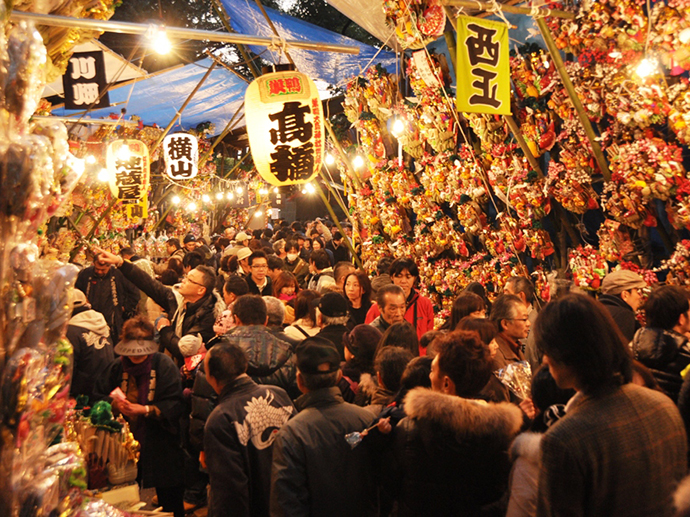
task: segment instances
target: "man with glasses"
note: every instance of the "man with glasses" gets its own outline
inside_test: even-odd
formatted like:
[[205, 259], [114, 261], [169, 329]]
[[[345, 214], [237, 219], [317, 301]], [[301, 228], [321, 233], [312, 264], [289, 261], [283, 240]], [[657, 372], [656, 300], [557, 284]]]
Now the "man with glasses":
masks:
[[255, 251], [248, 257], [248, 263], [250, 274], [246, 279], [249, 289], [249, 294], [255, 294], [261, 296], [272, 296], [272, 283], [271, 279], [268, 275], [268, 260], [264, 251]]
[[499, 331], [495, 338], [499, 346], [497, 353], [494, 359], [494, 370], [504, 368], [512, 362], [525, 361], [523, 346], [520, 340], [525, 339], [529, 333], [530, 325], [528, 310], [520, 298], [514, 295], [505, 294], [498, 297], [492, 307], [490, 318], [496, 325]]
[[640, 307], [642, 300], [639, 290], [648, 286], [640, 275], [628, 270], [618, 270], [610, 273], [604, 278], [601, 287], [602, 294], [598, 299], [606, 308], [628, 342], [632, 340], [640, 325], [636, 317], [636, 312]]

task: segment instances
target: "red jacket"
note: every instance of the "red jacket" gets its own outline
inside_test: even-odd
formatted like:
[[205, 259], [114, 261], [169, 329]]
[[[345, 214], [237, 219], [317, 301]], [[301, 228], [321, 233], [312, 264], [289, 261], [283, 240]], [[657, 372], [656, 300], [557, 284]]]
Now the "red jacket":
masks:
[[[405, 319], [416, 328], [417, 333], [419, 340], [427, 332], [434, 329], [434, 314], [432, 302], [427, 298], [421, 295], [415, 290], [411, 300], [407, 301], [407, 310], [405, 314]], [[377, 304], [373, 304], [366, 316], [365, 323], [369, 324], [381, 314]], [[420, 349], [420, 355], [424, 355], [421, 348]]]

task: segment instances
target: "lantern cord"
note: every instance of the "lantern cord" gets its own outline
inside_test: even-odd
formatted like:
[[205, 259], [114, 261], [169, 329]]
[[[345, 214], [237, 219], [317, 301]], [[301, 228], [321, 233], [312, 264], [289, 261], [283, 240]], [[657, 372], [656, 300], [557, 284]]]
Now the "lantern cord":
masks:
[[551, 17], [551, 9], [541, 6], [533, 5], [530, 9], [529, 17], [530, 16], [535, 19], [538, 18]]
[[287, 53], [287, 43], [285, 38], [278, 36], [274, 35], [271, 39], [271, 43], [267, 47], [268, 50], [273, 51], [280, 51], [282, 55]]
[[499, 17], [509, 28], [512, 26], [505, 16], [497, 0], [490, 0], [491, 7], [489, 11]]

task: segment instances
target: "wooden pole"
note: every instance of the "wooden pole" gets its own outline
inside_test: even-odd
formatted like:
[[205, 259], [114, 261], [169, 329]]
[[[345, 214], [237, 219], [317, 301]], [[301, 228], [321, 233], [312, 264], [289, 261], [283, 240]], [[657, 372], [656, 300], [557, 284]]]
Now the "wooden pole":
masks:
[[[501, 11], [514, 14], [535, 15], [539, 17], [551, 17], [567, 19], [575, 19], [576, 15], [570, 12], [560, 10], [543, 8], [531, 8], [517, 7], [501, 3], [499, 6]], [[446, 6], [462, 7], [493, 12], [494, 8], [492, 4], [480, 1], [472, 0], [443, 0], [442, 4]]]
[[[279, 38], [281, 37], [273, 23], [262, 5], [261, 0], [254, 0], [262, 13], [268, 24], [275, 36]], [[291, 57], [287, 49], [284, 49], [284, 53], [286, 57], [291, 65], [295, 66], [295, 62]]]
[[356, 253], [353, 245], [347, 237], [333, 209], [325, 195], [321, 187], [318, 182], [314, 182], [315, 187], [331, 216], [335, 225], [341, 233], [345, 242], [353, 257], [359, 269], [363, 270], [363, 266], [359, 257]]
[[150, 151], [151, 156], [152, 155], [181, 115], [203, 84], [217, 65], [216, 61], [213, 61], [208, 69], [202, 78], [195, 87], [184, 102], [173, 118], [164, 130]]
[[241, 116], [235, 120], [238, 116], [240, 112], [244, 107], [244, 102], [243, 102], [226, 126], [222, 133], [215, 140], [206, 153], [200, 158], [199, 163], [199, 168], [203, 167], [208, 159], [215, 148], [222, 140], [239, 122], [242, 118]]
[[[250, 59], [249, 54], [244, 45], [238, 44], [236, 45], [242, 57], [246, 63], [250, 71], [255, 79], [261, 75], [254, 62], [254, 59]], [[231, 25], [222, 5], [220, 5], [219, 0], [213, 0], [212, 5], [214, 10], [229, 33], [233, 33], [235, 32]]]
[[222, 179], [224, 179], [230, 176], [234, 171], [238, 169], [240, 165], [244, 162], [247, 157], [251, 155], [248, 153], [243, 156], [242, 157], [239, 162], [235, 164], [231, 170], [226, 174], [224, 174]]
[[105, 218], [111, 211], [112, 209], [119, 200], [117, 198], [113, 198], [111, 202], [104, 212], [103, 212], [98, 220], [91, 229], [88, 234], [85, 238], [85, 241], [87, 241], [87, 246], [89, 240], [94, 236], [96, 231], [98, 227]]
[[543, 18], [534, 18], [558, 71], [564, 86], [580, 120], [583, 126], [599, 168], [605, 180], [610, 182], [611, 176], [607, 163], [597, 139], [590, 121], [569, 77], [559, 51]]
[[504, 115], [504, 118], [510, 130], [515, 138], [533, 170], [536, 172], [539, 178], [543, 179], [544, 175], [539, 164], [529, 148], [520, 131], [515, 119], [510, 115]]
[[356, 227], [355, 223], [350, 214], [349, 211], [335, 191], [331, 185], [329, 180], [326, 176], [322, 166], [320, 173], [327, 188], [345, 214], [347, 218], [353, 226], [353, 228]]
[[357, 188], [362, 189], [362, 183], [359, 178], [356, 172], [352, 167], [348, 158], [339, 142], [336, 137], [329, 120], [324, 118], [324, 124], [328, 132], [332, 142], [345, 166], [353, 180]]

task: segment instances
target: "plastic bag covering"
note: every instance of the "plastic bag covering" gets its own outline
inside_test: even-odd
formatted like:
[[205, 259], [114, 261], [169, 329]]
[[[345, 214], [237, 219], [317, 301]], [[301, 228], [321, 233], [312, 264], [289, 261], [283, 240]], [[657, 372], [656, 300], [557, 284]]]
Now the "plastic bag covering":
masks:
[[[360, 47], [360, 54], [350, 54], [320, 51], [311, 51], [288, 47], [288, 51], [298, 70], [314, 80], [321, 80], [333, 85], [344, 84], [348, 79], [359, 74], [379, 50], [374, 47], [271, 9], [265, 8], [267, 13], [281, 37], [287, 40], [297, 40], [338, 44]], [[274, 35], [263, 15], [253, 1], [243, 0], [220, 0], [230, 19], [231, 26], [238, 33], [272, 38]], [[390, 72], [395, 72], [395, 53], [383, 49], [371, 64], [381, 63]], [[250, 46], [251, 50], [259, 55], [264, 51], [263, 57], [269, 61], [288, 63], [279, 50], [266, 52], [266, 47]]]
[[[119, 114], [122, 107], [127, 108], [127, 119], [131, 115], [136, 115], [141, 118], [144, 125], [157, 124], [165, 128], [175, 116], [178, 110], [212, 64], [211, 59], [204, 59], [194, 63], [160, 73], [134, 83], [130, 97], [131, 84], [109, 90], [111, 104], [124, 103], [90, 112], [86, 117], [93, 118], [104, 118], [113, 113]], [[207, 121], [212, 122], [220, 132], [232, 118], [235, 113], [242, 105], [247, 84], [228, 70], [219, 66], [214, 69], [183, 112], [175, 127], [187, 129]], [[60, 108], [52, 111], [52, 115], [69, 116], [74, 112]]]

